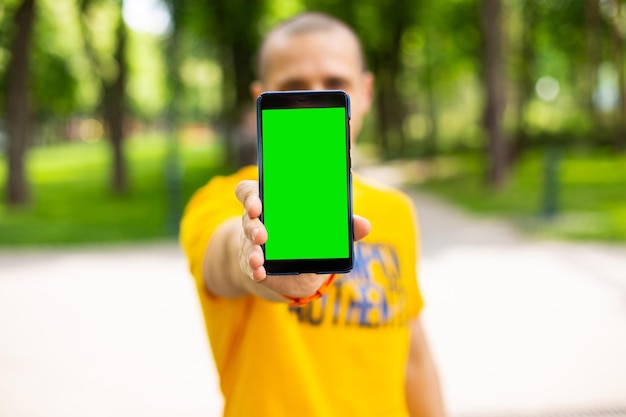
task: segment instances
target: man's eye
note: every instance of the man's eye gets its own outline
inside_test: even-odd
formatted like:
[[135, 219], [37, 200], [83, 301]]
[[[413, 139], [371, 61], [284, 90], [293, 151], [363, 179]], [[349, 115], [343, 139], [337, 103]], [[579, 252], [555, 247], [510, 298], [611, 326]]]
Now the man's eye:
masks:
[[344, 89], [347, 87], [348, 83], [344, 79], [338, 78], [331, 78], [327, 80], [326, 79], [325, 85], [327, 89]]
[[282, 86], [282, 91], [297, 90], [306, 90], [308, 89], [305, 83], [304, 83], [297, 81], [294, 81], [286, 83]]

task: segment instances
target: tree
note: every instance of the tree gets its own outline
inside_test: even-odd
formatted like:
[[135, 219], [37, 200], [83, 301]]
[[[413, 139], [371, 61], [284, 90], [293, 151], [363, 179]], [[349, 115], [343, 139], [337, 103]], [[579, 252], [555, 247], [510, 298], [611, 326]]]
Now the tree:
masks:
[[124, 154], [123, 147], [125, 135], [124, 132], [124, 120], [126, 104], [126, 89], [127, 67], [125, 56], [126, 46], [126, 27], [120, 13], [116, 28], [116, 42], [115, 46], [114, 59], [117, 69], [115, 77], [111, 80], [103, 80], [103, 111], [105, 123], [108, 128], [113, 157], [112, 184], [112, 188], [116, 194], [123, 194], [128, 188], [128, 181], [127, 166]]
[[481, 12], [481, 26], [483, 33], [484, 46], [483, 51], [483, 80], [486, 98], [483, 122], [488, 140], [487, 150], [488, 154], [488, 166], [487, 181], [489, 185], [495, 188], [500, 187], [505, 182], [508, 163], [506, 139], [503, 130], [503, 118], [506, 98], [505, 93], [506, 85], [503, 50], [502, 11], [502, 5], [500, 0], [481, 0], [480, 4]]
[[537, 8], [535, 1], [526, 1], [521, 3], [521, 19], [522, 23], [521, 35], [521, 39], [516, 68], [517, 82], [517, 106], [515, 141], [511, 157], [512, 159], [517, 160], [527, 148], [528, 144], [528, 135], [525, 117], [526, 108], [534, 93], [534, 69], [535, 61]]
[[237, 140], [236, 129], [249, 109], [251, 101], [250, 94], [250, 84], [255, 78], [255, 58], [260, 40], [260, 34], [258, 30], [258, 23], [264, 11], [264, 0], [205, 0], [204, 4], [209, 13], [207, 14], [208, 20], [205, 25], [208, 29], [206, 33], [208, 40], [216, 46], [218, 53], [218, 58], [222, 67], [222, 99], [223, 103], [222, 118], [228, 162], [232, 165], [239, 165], [237, 154]]
[[408, 111], [401, 93], [399, 78], [402, 71], [402, 39], [408, 29], [415, 24], [417, 17], [416, 7], [419, 3], [414, 0], [394, 0], [385, 13], [381, 13], [380, 17], [384, 19], [380, 27], [385, 29], [380, 31], [378, 42], [370, 46], [370, 53], [373, 69], [376, 74], [378, 87], [375, 96], [377, 116], [381, 147], [388, 153], [394, 146], [400, 154], [406, 151], [406, 137], [403, 130]]
[[601, 35], [600, 28], [601, 28], [599, 0], [587, 0], [585, 4], [586, 8], [585, 12], [586, 20], [587, 44], [587, 61], [584, 88], [585, 104], [587, 111], [595, 117], [596, 113], [594, 106], [593, 96], [593, 92], [598, 80], [598, 68], [600, 63], [601, 53]]
[[6, 197], [9, 205], [23, 205], [28, 203], [30, 197], [25, 165], [25, 156], [31, 134], [30, 125], [31, 114], [29, 100], [29, 81], [30, 67], [29, 54], [35, 16], [35, 0], [23, 0], [15, 15], [15, 29], [9, 49], [10, 59], [7, 68], [5, 84], [6, 85], [5, 108], [8, 138], [7, 154], [8, 158], [8, 171], [6, 191]]
[[126, 107], [126, 81], [127, 77], [126, 48], [127, 29], [122, 17], [122, 0], [114, 2], [116, 9], [114, 24], [114, 49], [112, 55], [112, 60], [102, 58], [94, 46], [94, 39], [87, 26], [88, 15], [95, 0], [81, 0], [81, 26], [86, 54], [92, 64], [92, 68], [99, 78], [101, 87], [101, 109], [109, 137], [112, 153], [112, 165], [111, 186], [114, 193], [121, 194], [127, 191], [129, 185], [126, 160], [124, 154], [124, 119]]
[[613, 12], [613, 16], [610, 16], [611, 22], [610, 26], [613, 54], [612, 54], [617, 73], [618, 87], [618, 106], [615, 121], [614, 148], [619, 152], [624, 152], [626, 148], [626, 69], [624, 61], [625, 57], [626, 18], [624, 14], [621, 1], [612, 1]]
[[176, 0], [167, 0], [167, 4], [171, 18], [171, 29], [166, 48], [166, 65], [168, 77], [169, 104], [167, 113], [168, 135], [168, 149], [165, 169], [166, 185], [168, 192], [168, 229], [172, 235], [178, 235], [179, 221], [182, 213], [181, 200], [181, 169], [179, 165], [178, 144], [179, 113], [178, 108], [180, 104], [181, 92], [180, 67], [181, 57], [180, 51], [181, 43], [181, 33], [184, 15], [183, 4]]
[[434, 51], [433, 44], [435, 41], [431, 30], [427, 30], [425, 38], [424, 55], [425, 66], [424, 71], [424, 88], [426, 92], [427, 111], [431, 126], [430, 132], [428, 132], [427, 141], [425, 145], [425, 153], [430, 156], [435, 154], [437, 150], [438, 134], [438, 112], [435, 87], [435, 64]]
[[362, 42], [365, 54], [376, 77], [376, 87], [374, 100], [377, 129], [377, 142], [384, 154], [403, 153], [407, 145], [406, 136], [403, 129], [408, 115], [408, 105], [402, 93], [402, 84], [400, 78], [404, 68], [402, 61], [403, 39], [409, 29], [417, 23], [420, 0], [394, 0], [390, 2], [379, 0], [334, 2], [326, 0], [309, 0], [304, 2], [311, 8], [328, 13], [344, 21], [355, 30]]

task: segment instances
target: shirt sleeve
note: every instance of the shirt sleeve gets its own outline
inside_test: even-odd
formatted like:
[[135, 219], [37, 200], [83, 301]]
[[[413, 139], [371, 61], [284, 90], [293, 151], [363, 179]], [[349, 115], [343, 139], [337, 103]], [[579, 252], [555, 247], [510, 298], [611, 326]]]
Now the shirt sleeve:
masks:
[[225, 221], [233, 217], [241, 216], [244, 209], [237, 199], [234, 192], [238, 182], [247, 179], [256, 179], [256, 167], [247, 167], [228, 177], [221, 176], [213, 178], [204, 186], [195, 192], [186, 207], [181, 221], [180, 234], [180, 242], [188, 261], [190, 271], [197, 283], [202, 282], [204, 256], [209, 242], [216, 229]]

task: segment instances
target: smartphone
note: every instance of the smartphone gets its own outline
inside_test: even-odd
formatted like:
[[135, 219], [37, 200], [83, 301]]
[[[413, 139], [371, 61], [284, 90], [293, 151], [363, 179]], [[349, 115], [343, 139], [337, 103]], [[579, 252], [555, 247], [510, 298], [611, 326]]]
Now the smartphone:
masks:
[[348, 94], [342, 91], [290, 91], [286, 92], [267, 92], [260, 95], [257, 100], [259, 192], [263, 205], [261, 220], [268, 231], [268, 240], [263, 246], [266, 273], [270, 275], [309, 273], [345, 273], [352, 269], [353, 259], [352, 185], [350, 151], [350, 100]]

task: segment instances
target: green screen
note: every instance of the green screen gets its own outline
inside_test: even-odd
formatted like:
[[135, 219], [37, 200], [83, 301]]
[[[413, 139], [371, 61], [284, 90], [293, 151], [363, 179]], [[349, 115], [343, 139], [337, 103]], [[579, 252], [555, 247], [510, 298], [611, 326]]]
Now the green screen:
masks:
[[310, 108], [262, 110], [262, 150], [264, 222], [268, 232], [265, 254], [267, 260], [286, 260], [332, 258], [349, 258], [349, 248], [347, 154], [345, 107], [335, 108]]

